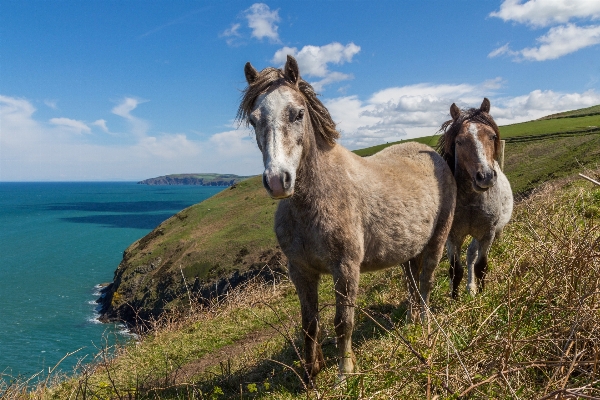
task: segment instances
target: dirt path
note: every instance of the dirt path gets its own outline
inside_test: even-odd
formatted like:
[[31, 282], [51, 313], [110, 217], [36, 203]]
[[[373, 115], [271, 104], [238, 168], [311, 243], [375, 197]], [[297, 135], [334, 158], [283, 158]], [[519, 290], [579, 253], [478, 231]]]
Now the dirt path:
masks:
[[253, 348], [278, 334], [277, 332], [270, 328], [259, 331], [251, 332], [242, 339], [230, 345], [225, 346], [213, 352], [180, 367], [172, 376], [174, 383], [179, 384], [188, 382], [192, 377], [201, 373], [211, 367], [218, 365], [222, 362], [226, 362], [230, 359], [234, 359], [239, 357]]

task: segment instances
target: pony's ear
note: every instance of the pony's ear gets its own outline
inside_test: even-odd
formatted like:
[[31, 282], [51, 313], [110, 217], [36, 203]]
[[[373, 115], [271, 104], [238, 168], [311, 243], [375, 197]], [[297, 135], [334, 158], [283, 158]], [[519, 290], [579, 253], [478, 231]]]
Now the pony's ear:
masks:
[[484, 98], [482, 103], [480, 107], [480, 109], [482, 112], [489, 113], [490, 109], [490, 102], [488, 98]]
[[287, 54], [287, 60], [284, 69], [284, 73], [286, 80], [295, 85], [297, 85], [300, 77], [299, 72], [299, 68], [297, 62], [293, 56]]
[[259, 74], [257, 70], [252, 66], [250, 62], [246, 62], [244, 69], [245, 76], [248, 83], [248, 84], [252, 84], [255, 81]]
[[453, 120], [456, 120], [460, 115], [460, 110], [458, 106], [454, 103], [453, 103], [450, 108], [450, 114]]

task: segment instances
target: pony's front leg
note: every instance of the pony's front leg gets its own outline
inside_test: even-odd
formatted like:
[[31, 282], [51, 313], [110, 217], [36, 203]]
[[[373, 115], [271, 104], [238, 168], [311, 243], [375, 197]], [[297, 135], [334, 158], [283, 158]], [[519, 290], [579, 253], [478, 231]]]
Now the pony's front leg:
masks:
[[360, 269], [358, 264], [341, 264], [334, 272], [333, 276], [335, 284], [336, 308], [336, 312], [334, 320], [336, 334], [338, 341], [339, 369], [339, 376], [340, 380], [344, 380], [347, 374], [354, 372], [356, 361], [352, 348], [352, 342], [351, 338], [354, 325], [354, 321], [355, 307], [358, 289]]
[[464, 239], [462, 240], [449, 239], [446, 244], [447, 250], [447, 254], [450, 265], [449, 270], [449, 277], [451, 284], [451, 295], [453, 299], [457, 299], [459, 294], [459, 287], [464, 275], [464, 269], [461, 262], [460, 252], [462, 243]]
[[485, 284], [485, 277], [487, 273], [488, 265], [488, 254], [494, 239], [494, 232], [492, 232], [478, 241], [474, 237], [468, 248], [467, 253], [468, 274], [467, 291], [472, 295], [473, 295], [484, 290]]
[[318, 291], [318, 286], [320, 275], [311, 271], [299, 268], [289, 262], [288, 269], [290, 278], [295, 286], [300, 301], [302, 320], [302, 327], [304, 335], [305, 370], [304, 379], [304, 383], [309, 387], [314, 387], [315, 382], [314, 378], [324, 366], [324, 361], [319, 339]]

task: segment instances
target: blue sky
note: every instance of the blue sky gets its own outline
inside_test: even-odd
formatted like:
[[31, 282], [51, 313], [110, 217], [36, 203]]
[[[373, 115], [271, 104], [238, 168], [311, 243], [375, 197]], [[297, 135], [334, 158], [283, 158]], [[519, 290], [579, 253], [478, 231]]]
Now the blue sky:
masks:
[[353, 149], [400, 139], [433, 134], [448, 117], [452, 101], [463, 107], [479, 105], [484, 95], [492, 100], [492, 114], [499, 124], [522, 122], [556, 112], [600, 104], [600, 2], [580, 0], [432, 1], [280, 1], [256, 2], [232, 1], [4, 1], [0, 6], [0, 181], [137, 180], [170, 173], [216, 172], [248, 175], [262, 173], [262, 160], [250, 130], [238, 127], [234, 120], [241, 91], [245, 86], [243, 67], [248, 60], [257, 68], [282, 65], [288, 53], [297, 57], [302, 77], [316, 86], [342, 134], [341, 144]]

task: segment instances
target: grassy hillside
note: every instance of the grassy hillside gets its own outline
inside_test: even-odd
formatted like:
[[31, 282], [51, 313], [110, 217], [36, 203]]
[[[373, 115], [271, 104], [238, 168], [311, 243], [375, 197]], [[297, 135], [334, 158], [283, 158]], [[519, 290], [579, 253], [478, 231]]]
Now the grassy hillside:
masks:
[[[330, 277], [325, 278], [320, 289], [324, 332], [323, 345], [327, 366], [319, 376], [318, 391], [301, 391], [299, 306], [291, 283], [285, 279], [277, 286], [256, 279], [208, 310], [191, 303], [185, 311], [186, 319], [165, 315], [143, 341], [116, 349], [118, 357], [112, 359], [101, 356], [96, 364], [83, 367], [78, 375], [49, 387], [40, 384], [33, 395], [41, 399], [89, 398], [208, 399], [316, 399], [519, 398], [523, 399], [592, 398], [600, 397], [600, 348], [600, 244], [600, 189], [585, 181], [567, 180], [549, 185], [518, 205], [501, 241], [493, 248], [486, 292], [473, 298], [463, 294], [458, 301], [451, 301], [446, 276], [447, 260], [440, 266], [431, 302], [433, 313], [428, 325], [412, 325], [404, 322], [406, 292], [403, 277], [399, 268], [361, 276], [354, 344], [360, 371], [344, 385], [336, 385], [335, 345], [333, 338], [333, 284]], [[600, 170], [587, 172], [597, 178]], [[9, 388], [16, 396], [20, 387]]]
[[600, 114], [600, 105], [596, 105], [591, 107], [575, 110], [549, 115], [540, 119], [542, 120], [547, 119], [568, 118], [577, 117]]
[[[584, 134], [600, 133], [600, 105], [580, 110], [576, 110], [565, 113], [557, 114], [538, 120], [502, 126], [499, 127], [502, 139], [512, 142], [528, 139], [532, 139], [543, 140], [551, 136], [574, 136]], [[435, 147], [439, 137], [437, 133], [435, 135], [383, 144], [355, 151], [358, 155], [367, 156], [374, 154], [391, 145], [401, 143], [408, 141], [415, 141]]]
[[234, 280], [234, 275], [259, 270], [266, 262], [277, 263], [281, 256], [272, 229], [276, 202], [265, 194], [260, 177], [255, 177], [244, 181], [200, 203], [186, 209], [165, 221], [149, 234], [131, 245], [125, 252], [123, 259], [115, 273], [114, 283], [109, 286], [103, 300], [104, 318], [122, 320], [134, 323], [139, 319], [145, 320], [177, 305], [187, 291], [186, 284], [196, 293], [213, 286], [224, 276]]
[[[600, 106], [558, 114], [556, 118], [532, 121], [500, 127], [501, 137], [506, 140], [505, 157], [505, 172], [509, 178], [514, 192], [518, 194], [525, 194], [542, 183], [555, 178], [568, 176], [585, 167], [596, 167], [600, 161]], [[414, 140], [434, 147], [437, 143], [439, 135], [425, 137], [380, 145], [355, 151], [358, 155], [365, 156], [372, 155], [393, 144]]]

